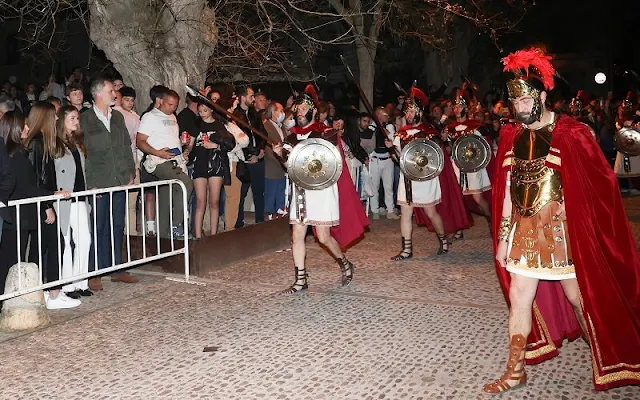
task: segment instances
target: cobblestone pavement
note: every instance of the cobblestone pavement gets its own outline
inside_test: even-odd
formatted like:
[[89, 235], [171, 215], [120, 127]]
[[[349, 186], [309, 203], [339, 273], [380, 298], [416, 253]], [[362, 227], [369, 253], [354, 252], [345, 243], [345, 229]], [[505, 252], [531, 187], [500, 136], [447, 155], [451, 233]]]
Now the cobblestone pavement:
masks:
[[[498, 377], [503, 371], [507, 343], [506, 306], [495, 277], [486, 222], [479, 220], [450, 254], [437, 257], [435, 237], [420, 228], [414, 237], [415, 257], [410, 261], [392, 263], [388, 259], [399, 251], [398, 221], [375, 220], [370, 234], [347, 254], [357, 265], [355, 281], [347, 289], [339, 286], [339, 269], [319, 247], [310, 243], [308, 257], [311, 288], [306, 294], [290, 296], [277, 295], [293, 280], [293, 268], [289, 252], [275, 253], [214, 272], [198, 285], [170, 281], [157, 274], [140, 272], [141, 283], [132, 285], [105, 282], [105, 291], [85, 300], [77, 310], [52, 312], [52, 325], [37, 331], [18, 334], [0, 333], [0, 399], [426, 399], [466, 399], [489, 398], [479, 393], [483, 384]], [[559, 357], [528, 369], [530, 384], [500, 397], [511, 399], [640, 399], [640, 387], [625, 387], [602, 393], [592, 390], [590, 357], [585, 343], [578, 341], [564, 344]], [[637, 238], [640, 231], [640, 198], [625, 200]], [[202, 352], [208, 345], [216, 351]]]

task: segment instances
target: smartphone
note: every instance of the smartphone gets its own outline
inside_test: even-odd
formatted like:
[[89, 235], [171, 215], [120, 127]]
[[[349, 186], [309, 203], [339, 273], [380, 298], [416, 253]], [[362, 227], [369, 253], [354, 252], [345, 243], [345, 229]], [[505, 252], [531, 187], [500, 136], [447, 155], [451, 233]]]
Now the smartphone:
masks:
[[170, 149], [166, 150], [176, 156], [180, 155], [182, 153], [180, 148], [172, 148]]

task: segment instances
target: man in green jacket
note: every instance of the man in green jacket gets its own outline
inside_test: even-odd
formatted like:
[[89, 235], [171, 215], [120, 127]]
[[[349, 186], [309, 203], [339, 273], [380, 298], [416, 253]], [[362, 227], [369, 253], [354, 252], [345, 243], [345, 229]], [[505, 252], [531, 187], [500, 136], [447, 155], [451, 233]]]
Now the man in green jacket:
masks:
[[[135, 176], [135, 168], [131, 150], [131, 142], [123, 115], [119, 112], [111, 108], [115, 103], [115, 92], [112, 82], [104, 78], [98, 78], [92, 82], [90, 88], [94, 101], [93, 107], [80, 115], [80, 126], [84, 133], [84, 141], [87, 152], [86, 173], [87, 187], [92, 189], [131, 185]], [[97, 265], [100, 270], [122, 263], [122, 251], [127, 201], [126, 191], [117, 191], [112, 196], [104, 195], [96, 198], [93, 213], [96, 213], [95, 241], [92, 245], [97, 246]], [[137, 279], [126, 272], [111, 274], [111, 280], [129, 283], [137, 282]], [[102, 290], [100, 277], [89, 280], [89, 286], [93, 291]], [[112, 207], [113, 225], [109, 222]], [[114, 260], [110, 255], [113, 247]], [[91, 250], [92, 258], [95, 252]], [[111, 241], [113, 231], [113, 243]]]

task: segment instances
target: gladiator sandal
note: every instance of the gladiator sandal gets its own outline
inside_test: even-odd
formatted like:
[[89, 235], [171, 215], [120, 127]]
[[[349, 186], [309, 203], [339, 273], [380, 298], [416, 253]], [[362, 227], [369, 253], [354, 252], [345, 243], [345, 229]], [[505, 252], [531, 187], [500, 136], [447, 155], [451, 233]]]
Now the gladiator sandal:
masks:
[[452, 239], [454, 242], [459, 240], [463, 240], [464, 238], [464, 234], [462, 230], [458, 230], [453, 236]]
[[436, 255], [440, 255], [448, 253], [450, 244], [445, 234], [439, 235], [441, 234], [436, 234], [437, 237], [439, 241], [439, 248]]
[[308, 289], [308, 281], [307, 283], [308, 275], [304, 268], [300, 269], [294, 266], [294, 268], [296, 279], [294, 283], [287, 289], [281, 292], [283, 295], [292, 294], [303, 291]]
[[353, 278], [354, 272], [354, 265], [345, 257], [336, 260], [340, 268], [341, 272], [341, 282], [342, 286], [346, 286], [350, 284]]
[[[484, 386], [483, 388], [483, 392], [493, 394], [501, 393], [520, 386], [526, 384], [527, 380], [527, 376], [524, 367], [526, 340], [523, 335], [518, 334], [511, 337], [509, 356], [507, 363], [507, 369], [501, 378]], [[508, 382], [510, 381], [515, 381], [515, 384]]]
[[402, 244], [403, 248], [401, 252], [395, 256], [390, 259], [393, 261], [399, 261], [407, 259], [412, 258], [413, 255], [412, 250], [412, 240], [411, 238], [407, 239], [403, 237], [402, 238]]

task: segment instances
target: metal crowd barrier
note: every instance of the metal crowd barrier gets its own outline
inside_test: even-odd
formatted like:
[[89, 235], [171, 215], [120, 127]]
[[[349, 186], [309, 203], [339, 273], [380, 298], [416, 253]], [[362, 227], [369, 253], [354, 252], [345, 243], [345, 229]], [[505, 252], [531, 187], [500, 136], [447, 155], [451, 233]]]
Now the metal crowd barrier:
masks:
[[[184, 268], [185, 280], [189, 281], [189, 244], [187, 239], [189, 234], [187, 189], [180, 180], [164, 180], [134, 185], [90, 190], [72, 193], [70, 198], [66, 199], [58, 195], [45, 196], [19, 200], [10, 201], [7, 207], [15, 207], [16, 211], [17, 245], [16, 251], [18, 256], [18, 290], [13, 292], [0, 295], [0, 301], [30, 293], [75, 282], [172, 256], [184, 254]], [[96, 199], [102, 196], [110, 196], [109, 218], [110, 226], [113, 227], [113, 196], [114, 192], [125, 192], [125, 227], [123, 243], [126, 247], [126, 258], [123, 250], [122, 264], [114, 265], [113, 229], [110, 229], [111, 257], [111, 267], [98, 269], [97, 230], [92, 228], [92, 238], [94, 262], [94, 271], [62, 279], [62, 244], [59, 237], [57, 241], [58, 249], [58, 271], [60, 279], [44, 283], [43, 280], [41, 227], [44, 222], [40, 219], [43, 202], [55, 202], [59, 211], [61, 202], [68, 201], [81, 197], [92, 198], [90, 203], [91, 209], [92, 227], [96, 227]], [[170, 244], [170, 251], [161, 252], [160, 233], [155, 236], [156, 254], [148, 256], [146, 245], [148, 240], [144, 232], [146, 220], [145, 203], [145, 194], [150, 190], [155, 192], [156, 226], [160, 227], [159, 187], [168, 186], [169, 194], [169, 228], [173, 227], [173, 198], [172, 185], [178, 185], [182, 189], [184, 239], [174, 239], [171, 231], [169, 236]], [[20, 208], [29, 204], [36, 204], [37, 213], [39, 217], [37, 233], [39, 249], [38, 254], [39, 285], [30, 287], [23, 287], [21, 270], [23, 261], [20, 252], [21, 245], [20, 230]], [[139, 215], [142, 228], [142, 257], [134, 260], [131, 254], [131, 243], [128, 201], [129, 192], [139, 191], [142, 200]], [[60, 237], [60, 220], [56, 214], [57, 233]], [[182, 248], [176, 248], [175, 241], [183, 242]]]

